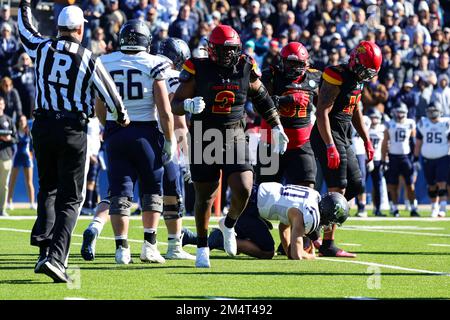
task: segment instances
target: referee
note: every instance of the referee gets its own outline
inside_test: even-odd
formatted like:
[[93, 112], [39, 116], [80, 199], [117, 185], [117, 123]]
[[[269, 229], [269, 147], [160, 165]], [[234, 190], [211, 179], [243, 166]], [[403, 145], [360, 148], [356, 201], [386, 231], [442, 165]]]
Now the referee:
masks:
[[21, 0], [18, 16], [20, 37], [26, 51], [35, 62], [36, 86], [36, 109], [34, 113], [35, 119], [32, 130], [32, 135], [38, 169], [39, 185], [37, 218], [31, 234], [31, 244], [40, 248], [39, 258], [34, 271], [38, 273], [44, 273], [56, 282], [71, 282], [66, 272], [71, 235], [77, 220], [84, 195], [87, 161], [87, 119], [95, 114], [92, 103], [97, 92], [99, 98], [104, 101], [108, 110], [119, 124], [125, 126], [129, 123], [129, 118], [114, 83], [100, 61], [94, 57], [90, 51], [82, 47], [80, 43], [83, 37], [85, 20], [81, 9], [76, 6], [67, 6], [61, 12], [58, 18], [58, 36], [55, 40], [43, 38], [30, 22], [32, 18], [30, 0]]

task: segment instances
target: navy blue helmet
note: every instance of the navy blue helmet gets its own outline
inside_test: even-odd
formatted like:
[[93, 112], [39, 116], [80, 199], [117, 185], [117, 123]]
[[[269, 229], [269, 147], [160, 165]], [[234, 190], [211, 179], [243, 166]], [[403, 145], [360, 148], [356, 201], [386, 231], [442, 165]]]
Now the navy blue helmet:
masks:
[[321, 199], [319, 203], [320, 219], [320, 225], [328, 226], [334, 224], [341, 225], [345, 222], [349, 215], [349, 207], [348, 203], [346, 199], [342, 194], [335, 192], [327, 192]]
[[177, 38], [166, 38], [159, 44], [158, 54], [167, 57], [173, 64], [176, 70], [181, 71], [183, 63], [192, 56], [189, 48], [185, 41]]
[[119, 34], [119, 47], [121, 51], [145, 51], [149, 53], [152, 39], [151, 33], [147, 25], [142, 21], [134, 19], [127, 22], [121, 27]]

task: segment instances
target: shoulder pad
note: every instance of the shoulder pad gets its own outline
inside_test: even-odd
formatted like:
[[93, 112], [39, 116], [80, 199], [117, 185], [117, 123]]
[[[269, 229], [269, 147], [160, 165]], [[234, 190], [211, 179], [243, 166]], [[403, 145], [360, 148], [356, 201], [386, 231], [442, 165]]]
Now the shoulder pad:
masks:
[[335, 67], [333, 66], [329, 67], [327, 67], [324, 71], [322, 75], [322, 78], [326, 81], [334, 85], [340, 86], [343, 83], [342, 70], [339, 65]]
[[196, 71], [195, 68], [195, 64], [193, 60], [194, 59], [187, 59], [183, 65], [182, 67], [183, 71], [185, 71], [193, 75], [195, 75]]

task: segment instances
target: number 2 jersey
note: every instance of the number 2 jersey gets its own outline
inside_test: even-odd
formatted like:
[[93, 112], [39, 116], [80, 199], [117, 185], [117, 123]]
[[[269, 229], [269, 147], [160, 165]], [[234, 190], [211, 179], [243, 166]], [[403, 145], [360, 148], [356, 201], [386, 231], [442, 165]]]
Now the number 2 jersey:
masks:
[[[272, 88], [272, 95], [283, 96], [298, 93], [304, 93], [308, 98], [309, 102], [305, 105], [297, 105], [296, 103], [280, 106], [279, 111], [280, 119], [285, 132], [289, 138], [288, 149], [294, 149], [299, 147], [306, 143], [309, 139], [312, 126], [311, 121], [311, 115], [315, 108], [313, 99], [317, 96], [317, 92], [321, 79], [322, 72], [311, 68], [307, 69], [304, 75], [293, 80], [286, 77], [279, 66], [274, 66], [263, 71], [262, 78], [264, 85], [268, 88]], [[267, 130], [267, 135], [262, 135], [262, 139], [270, 143], [271, 135], [271, 127], [262, 119], [261, 128]]]
[[428, 159], [437, 159], [449, 155], [450, 124], [450, 118], [441, 118], [435, 123], [427, 118], [423, 117], [417, 125], [417, 139], [422, 140], [422, 146], [421, 150], [422, 156]]
[[388, 153], [394, 155], [407, 155], [411, 153], [410, 139], [412, 132], [416, 129], [415, 120], [406, 118], [402, 123], [397, 122], [393, 119], [385, 124], [386, 128], [389, 134], [389, 149]]
[[250, 81], [256, 81], [260, 76], [260, 72], [254, 59], [246, 55], [241, 55], [236, 65], [231, 68], [222, 67], [207, 58], [200, 59], [196, 58], [189, 59], [184, 63], [182, 73], [186, 72], [195, 79], [195, 96], [202, 96], [207, 107], [199, 114], [191, 114], [191, 120], [194, 121], [198, 120], [202, 121], [203, 128], [222, 128], [227, 125], [234, 124], [244, 119], [244, 107], [247, 97]]
[[[101, 56], [100, 58], [116, 85], [126, 107], [131, 121], [157, 121], [157, 112], [153, 94], [153, 82], [156, 80], [165, 80], [169, 77], [168, 73], [171, 67], [167, 59], [155, 55], [151, 55], [143, 51], [133, 55], [116, 52]], [[107, 120], [113, 120], [108, 112]]]
[[[347, 65], [343, 64], [335, 66], [330, 66], [325, 69], [322, 75], [322, 80], [339, 87], [340, 91], [334, 102], [332, 109], [328, 115], [332, 134], [335, 143], [347, 145], [351, 144], [352, 132], [352, 127], [351, 123], [354, 112], [360, 102], [364, 83], [358, 81], [354, 73], [348, 69]], [[313, 129], [313, 137], [322, 139], [321, 138], [316, 124]]]
[[291, 208], [297, 208], [302, 212], [304, 224], [305, 234], [309, 234], [319, 228], [320, 220], [320, 215], [318, 205], [321, 198], [320, 194], [314, 189], [302, 186], [294, 185], [288, 185], [284, 186], [278, 183], [272, 182], [268, 183], [261, 183], [258, 188], [257, 203], [258, 209], [260, 216], [268, 220], [277, 220], [286, 225], [290, 225], [288, 214], [288, 210]]

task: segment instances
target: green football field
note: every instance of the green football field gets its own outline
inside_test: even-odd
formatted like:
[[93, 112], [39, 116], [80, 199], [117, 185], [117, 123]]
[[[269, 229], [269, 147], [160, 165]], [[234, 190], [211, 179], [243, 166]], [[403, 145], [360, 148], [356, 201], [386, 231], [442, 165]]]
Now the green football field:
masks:
[[[337, 245], [358, 255], [356, 259], [320, 258], [314, 261], [291, 261], [282, 255], [270, 260], [258, 260], [242, 255], [230, 259], [224, 252], [213, 250], [211, 256], [211, 269], [195, 269], [193, 261], [168, 261], [162, 265], [140, 263], [139, 256], [143, 236], [140, 217], [131, 221], [129, 235], [131, 248], [135, 263], [127, 266], [117, 266], [114, 261], [115, 246], [110, 225], [105, 226], [102, 236], [97, 242], [97, 254], [94, 262], [86, 262], [80, 257], [81, 236], [90, 218], [79, 220], [72, 241], [69, 273], [77, 280], [71, 285], [54, 284], [50, 278], [32, 273], [37, 256], [37, 250], [29, 245], [30, 231], [34, 221], [31, 211], [15, 210], [10, 218], [0, 218], [0, 299], [209, 299], [229, 298], [234, 299], [323, 299], [346, 298], [350, 299], [373, 298], [397, 299], [401, 298], [450, 299], [450, 219], [410, 218], [403, 212], [403, 218], [371, 218], [365, 219], [351, 218], [337, 233]], [[165, 253], [166, 230], [162, 220], [158, 235], [160, 250]], [[193, 229], [194, 221], [187, 217], [183, 224]], [[186, 250], [195, 254], [195, 248], [188, 246]], [[217, 220], [213, 219], [210, 224], [217, 227]], [[278, 246], [277, 229], [273, 232]], [[424, 216], [429, 216], [428, 212], [420, 212]]]

